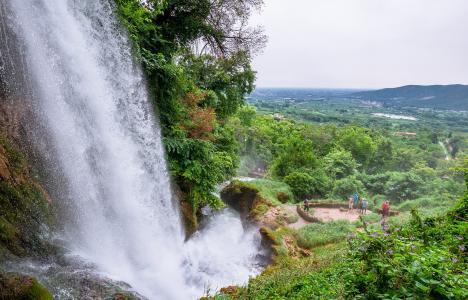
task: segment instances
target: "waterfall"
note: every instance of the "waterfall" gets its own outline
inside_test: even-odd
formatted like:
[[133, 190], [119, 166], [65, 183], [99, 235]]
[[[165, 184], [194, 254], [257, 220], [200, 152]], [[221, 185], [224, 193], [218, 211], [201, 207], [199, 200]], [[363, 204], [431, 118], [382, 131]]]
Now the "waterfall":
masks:
[[185, 243], [177, 205], [172, 198], [169, 176], [164, 156], [160, 129], [149, 104], [146, 86], [140, 67], [134, 62], [130, 44], [115, 15], [112, 0], [5, 0], [11, 12], [8, 19], [26, 50], [27, 65], [33, 81], [40, 119], [50, 135], [57, 155], [57, 162], [67, 184], [61, 201], [65, 201], [68, 212], [62, 236], [70, 252], [94, 264], [97, 270], [110, 278], [128, 283], [134, 290], [150, 299], [188, 299], [200, 297], [206, 287], [217, 288], [231, 284], [240, 284], [256, 273], [255, 256], [260, 247], [257, 231], [244, 231], [238, 215], [228, 210], [213, 215], [207, 225], [190, 240]]

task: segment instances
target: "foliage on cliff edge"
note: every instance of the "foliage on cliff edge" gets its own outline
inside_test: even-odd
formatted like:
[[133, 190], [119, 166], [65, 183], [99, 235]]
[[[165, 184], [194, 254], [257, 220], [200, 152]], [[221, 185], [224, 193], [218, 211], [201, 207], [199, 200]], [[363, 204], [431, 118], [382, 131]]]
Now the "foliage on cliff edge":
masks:
[[261, 0], [240, 1], [236, 0], [217, 1], [213, 0], [168, 0], [164, 1], [152, 0], [143, 2], [136, 0], [116, 0], [118, 12], [132, 39], [136, 55], [141, 61], [148, 79], [151, 95], [159, 114], [171, 173], [190, 203], [194, 213], [204, 205], [209, 204], [216, 207], [222, 204], [212, 194], [216, 184], [234, 174], [238, 164], [237, 145], [232, 131], [226, 124], [227, 118], [233, 114], [243, 105], [245, 96], [254, 89], [255, 74], [250, 65], [252, 55], [262, 47], [265, 37], [258, 28], [249, 27], [247, 22], [252, 10], [257, 9], [263, 4]]

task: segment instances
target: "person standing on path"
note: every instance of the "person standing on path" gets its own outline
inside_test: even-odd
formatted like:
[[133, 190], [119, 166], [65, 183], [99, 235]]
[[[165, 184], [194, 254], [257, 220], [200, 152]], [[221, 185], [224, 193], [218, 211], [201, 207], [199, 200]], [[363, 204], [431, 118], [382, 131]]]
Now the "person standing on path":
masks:
[[349, 197], [348, 199], [349, 211], [352, 211], [353, 209], [354, 201], [353, 197]]
[[390, 209], [390, 205], [389, 201], [384, 201], [382, 204], [382, 217], [384, 218], [388, 216], [389, 214]]
[[364, 198], [362, 198], [361, 203], [361, 214], [366, 214], [367, 212], [367, 200]]
[[308, 213], [309, 209], [309, 202], [306, 198], [304, 201], [304, 211], [307, 211]]
[[356, 209], [358, 208], [359, 200], [359, 195], [356, 191], [356, 194], [355, 192], [353, 196], [354, 204], [354, 208]]

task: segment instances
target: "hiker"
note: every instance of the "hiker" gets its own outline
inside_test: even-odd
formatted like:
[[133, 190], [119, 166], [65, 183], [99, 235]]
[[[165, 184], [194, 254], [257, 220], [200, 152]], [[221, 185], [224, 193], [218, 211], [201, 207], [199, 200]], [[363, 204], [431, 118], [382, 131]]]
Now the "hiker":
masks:
[[382, 204], [382, 217], [384, 218], [388, 216], [389, 214], [390, 209], [390, 205], [389, 201], [384, 201]]
[[349, 211], [352, 211], [353, 209], [354, 202], [353, 197], [349, 197], [348, 199]]
[[356, 194], [355, 192], [353, 196], [354, 204], [354, 208], [356, 209], [358, 208], [359, 200], [359, 195], [356, 191]]
[[361, 214], [366, 214], [367, 210], [367, 200], [364, 198], [362, 198], [361, 203]]
[[304, 211], [309, 211], [309, 202], [306, 198], [304, 201]]

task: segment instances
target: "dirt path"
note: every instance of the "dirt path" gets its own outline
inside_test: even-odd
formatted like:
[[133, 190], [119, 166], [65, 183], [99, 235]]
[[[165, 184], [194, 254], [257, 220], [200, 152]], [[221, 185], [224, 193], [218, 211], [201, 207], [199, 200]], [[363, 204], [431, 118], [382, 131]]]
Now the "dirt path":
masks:
[[311, 223], [305, 220], [297, 214], [296, 205], [286, 204], [282, 206], [290, 212], [298, 216], [298, 221], [295, 223], [289, 224], [288, 227], [296, 229], [299, 229]]
[[[346, 211], [342, 211], [336, 208], [313, 208], [314, 216], [324, 222], [330, 222], [340, 220], [348, 220], [349, 222], [353, 222], [359, 219], [360, 214], [359, 214], [358, 210], [353, 210], [352, 212]], [[306, 221], [298, 215], [299, 219], [296, 223], [290, 224], [289, 223], [289, 227], [296, 229], [301, 228], [311, 223]], [[283, 207], [289, 211], [297, 215], [296, 205], [284, 205]], [[372, 213], [368, 211], [367, 214]]]

